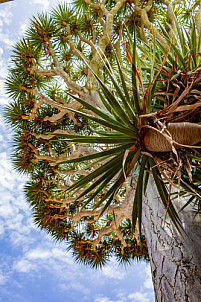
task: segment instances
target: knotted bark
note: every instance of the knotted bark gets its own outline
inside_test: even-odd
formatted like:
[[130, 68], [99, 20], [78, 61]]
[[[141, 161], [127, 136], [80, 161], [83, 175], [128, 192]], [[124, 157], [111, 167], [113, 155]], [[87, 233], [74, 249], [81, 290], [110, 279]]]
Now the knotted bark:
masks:
[[[143, 203], [142, 219], [146, 238], [149, 252], [152, 275], [156, 298], [156, 302], [201, 302], [201, 221], [200, 224], [197, 216], [194, 220], [195, 213], [192, 208], [192, 206], [189, 206], [179, 214], [183, 224], [184, 228], [187, 234], [183, 234], [184, 238], [180, 236], [173, 226], [168, 216], [167, 216], [165, 221], [166, 210], [163, 206], [161, 201], [158, 197], [158, 193], [152, 181], [150, 181], [148, 186], [147, 195]], [[183, 198], [179, 203], [176, 199], [174, 203], [177, 209], [181, 208], [185, 201]]]

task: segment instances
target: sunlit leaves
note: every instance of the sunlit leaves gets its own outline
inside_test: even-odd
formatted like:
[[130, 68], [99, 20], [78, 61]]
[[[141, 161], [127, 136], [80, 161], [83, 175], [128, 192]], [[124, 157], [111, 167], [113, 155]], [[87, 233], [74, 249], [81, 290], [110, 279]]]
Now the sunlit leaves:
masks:
[[32, 24], [26, 32], [26, 36], [29, 40], [31, 45], [35, 47], [39, 50], [38, 51], [42, 49], [47, 50], [47, 43], [56, 32], [57, 30], [53, 20], [46, 14], [40, 13], [42, 14], [38, 14], [37, 19], [35, 16], [32, 20]]

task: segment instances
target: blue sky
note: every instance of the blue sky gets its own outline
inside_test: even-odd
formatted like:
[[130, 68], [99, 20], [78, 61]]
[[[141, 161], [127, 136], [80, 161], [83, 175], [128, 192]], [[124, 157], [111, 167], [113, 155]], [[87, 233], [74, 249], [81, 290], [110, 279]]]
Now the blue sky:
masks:
[[15, 302], [52, 302], [56, 301], [73, 302], [81, 301], [86, 302], [153, 302], [154, 298], [149, 264], [143, 263], [135, 263], [131, 266], [125, 267], [119, 266], [113, 261], [101, 270], [97, 270], [75, 263], [70, 253], [66, 251], [65, 244], [55, 243], [50, 236], [36, 228], [32, 221], [31, 212], [23, 196], [23, 187], [27, 178], [14, 172], [10, 159], [12, 138], [12, 132], [2, 117], [3, 107], [9, 101], [5, 94], [4, 85], [4, 80], [7, 74], [7, 68], [13, 45], [22, 37], [31, 17], [38, 12], [49, 10], [62, 1], [38, 0], [15, 0], [0, 5], [0, 301]]

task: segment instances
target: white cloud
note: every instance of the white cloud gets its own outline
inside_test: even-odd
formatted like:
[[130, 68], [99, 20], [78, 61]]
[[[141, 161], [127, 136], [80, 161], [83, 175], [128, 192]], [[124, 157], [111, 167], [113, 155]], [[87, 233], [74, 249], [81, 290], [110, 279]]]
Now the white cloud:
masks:
[[22, 36], [23, 36], [26, 31], [27, 30], [29, 26], [28, 21], [23, 23], [22, 23], [19, 28], [19, 35]]
[[146, 266], [145, 270], [145, 274], [146, 278], [144, 282], [144, 287], [148, 289], [153, 289], [153, 285], [151, 273], [150, 266]]
[[60, 245], [57, 247], [50, 249], [49, 243], [52, 245], [51, 239], [46, 238], [47, 241], [46, 244], [39, 246], [36, 248], [28, 251], [25, 256], [27, 260], [32, 261], [30, 262], [41, 260], [39, 261], [43, 261], [45, 263], [46, 260], [51, 261], [59, 260], [62, 265], [65, 263], [66, 264], [74, 266], [74, 262], [73, 260], [69, 255], [64, 248], [64, 246]]
[[[6, 100], [5, 93], [5, 78], [7, 77], [8, 71], [8, 65], [6, 60], [0, 55], [0, 72], [1, 70], [0, 75], [0, 96], [1, 98], [5, 98]], [[5, 102], [6, 101], [2, 102], [5, 103]]]
[[43, 8], [46, 10], [49, 8], [50, 2], [49, 0], [33, 0], [33, 3], [43, 5]]
[[0, 218], [0, 237], [3, 235], [5, 230], [3, 224], [3, 222]]
[[145, 263], [141, 263], [141, 264], [137, 272], [138, 277], [141, 282], [140, 290], [129, 294], [126, 301], [133, 302], [151, 302], [154, 300], [154, 296], [152, 280], [150, 266]]
[[[8, 103], [6, 98], [2, 97], [0, 97], [0, 104], [2, 104], [3, 105]], [[1, 83], [0, 86], [1, 87]], [[1, 89], [2, 88], [0, 88], [0, 89]]]
[[146, 293], [138, 292], [136, 292], [128, 295], [128, 299], [132, 301], [130, 302], [150, 302], [149, 298], [148, 297], [148, 293], [144, 292]]
[[121, 295], [121, 296], [111, 300], [111, 299], [105, 296], [99, 295], [101, 296], [97, 296], [93, 302], [125, 302], [129, 301], [127, 299], [127, 297]]
[[0, 32], [0, 42], [4, 43], [8, 48], [10, 48], [15, 44], [15, 40], [13, 40], [10, 38], [8, 33], [4, 32], [2, 32], [4, 33]]
[[11, 244], [13, 248], [17, 249], [18, 247], [20, 250], [20, 254], [29, 249], [31, 245], [35, 243], [35, 238], [32, 237], [33, 234], [29, 230], [29, 234], [24, 234], [14, 230], [13, 231], [8, 228], [7, 228], [9, 232], [9, 238], [10, 244]]
[[[38, 244], [37, 248], [31, 248], [30, 242], [26, 242], [27, 246], [27, 251], [25, 250], [21, 258], [16, 260], [13, 266], [13, 270], [18, 272], [25, 273], [30, 273], [31, 271], [35, 271], [44, 270], [51, 274], [54, 274], [58, 279], [62, 281], [67, 280], [72, 282], [71, 289], [76, 281], [77, 284], [75, 288], [80, 287], [83, 291], [82, 286], [76, 279], [76, 274], [79, 270], [79, 266], [75, 266], [75, 264], [71, 256], [66, 251], [64, 244], [56, 244], [49, 240], [45, 237], [42, 243]], [[36, 243], [36, 237], [32, 244]], [[66, 270], [65, 275], [63, 273], [64, 270]], [[57, 247], [52, 247], [55, 245]], [[82, 277], [82, 274], [79, 275]], [[64, 290], [64, 287], [61, 289]], [[30, 239], [31, 233], [29, 237]]]
[[13, 267], [15, 271], [23, 273], [28, 273], [32, 270], [35, 270], [36, 268], [36, 266], [32, 263], [31, 262], [26, 260], [27, 259], [23, 259], [19, 261], [15, 264], [14, 263], [14, 267]]
[[0, 184], [1, 182], [0, 191], [0, 218], [1, 224], [0, 231], [0, 235], [8, 231], [9, 233], [9, 241], [15, 246], [23, 245], [24, 242], [30, 241], [31, 243], [31, 238], [27, 238], [33, 228], [35, 228], [30, 218], [30, 210], [27, 204], [24, 199], [22, 192], [22, 187], [24, 183], [26, 178], [20, 175], [14, 171], [10, 160], [8, 151], [9, 151], [8, 139], [10, 136], [10, 132], [8, 128], [4, 123], [1, 115], [0, 118], [0, 130], [1, 134], [0, 141], [1, 148], [0, 157]]
[[50, 250], [45, 250], [41, 248], [37, 248], [39, 249], [35, 249], [28, 252], [26, 256], [29, 260], [45, 260], [50, 258], [51, 257], [51, 253]]
[[7, 219], [11, 217], [14, 217], [15, 213], [15, 211], [10, 204], [2, 204], [4, 205], [0, 205], [0, 209], [1, 217], [5, 219]]
[[138, 270], [138, 274], [142, 279], [143, 277], [143, 285], [142, 283], [141, 291], [145, 291], [143, 290], [145, 289], [153, 290], [153, 285], [152, 281], [151, 270], [150, 265], [145, 264], [147, 263], [142, 263], [139, 272]]
[[7, 25], [11, 23], [13, 15], [9, 8], [9, 4], [8, 4], [4, 6], [4, 8], [3, 10], [1, 6], [0, 15], [0, 22], [1, 20], [0, 26], [4, 25], [3, 24], [3, 23], [7, 24]]
[[121, 270], [119, 270], [118, 266], [112, 263], [112, 259], [110, 262], [110, 266], [107, 266], [103, 267], [102, 272], [103, 275], [107, 277], [112, 279], [116, 279], [121, 280], [125, 278], [126, 274], [126, 272]]
[[61, 291], [68, 292], [74, 290], [78, 291], [82, 293], [82, 295], [85, 295], [86, 296], [90, 294], [90, 289], [86, 287], [86, 286], [81, 283], [83, 281], [79, 282], [79, 280], [74, 280], [71, 282], [59, 283], [59, 289], [61, 289]]
[[0, 285], [2, 285], [6, 283], [8, 279], [8, 277], [4, 274], [2, 270], [0, 270]]
[[100, 296], [98, 297], [96, 297], [94, 301], [95, 302], [114, 302], [114, 299], [113, 301], [108, 298], [109, 297]]

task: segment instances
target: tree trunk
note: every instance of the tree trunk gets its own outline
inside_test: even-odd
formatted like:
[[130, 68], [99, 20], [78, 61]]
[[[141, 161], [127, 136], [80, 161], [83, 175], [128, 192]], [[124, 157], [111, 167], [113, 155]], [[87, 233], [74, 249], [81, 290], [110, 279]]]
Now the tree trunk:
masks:
[[[201, 302], [201, 222], [198, 216], [193, 220], [195, 213], [192, 209], [192, 206], [188, 206], [185, 210], [180, 213], [180, 217], [187, 235], [184, 235], [184, 240], [176, 231], [167, 214], [165, 225], [164, 224], [166, 211], [164, 208], [162, 203], [158, 197], [158, 193], [152, 181], [150, 181], [148, 186], [147, 195], [144, 200], [143, 207], [143, 215], [142, 219], [146, 238], [150, 257], [151, 268], [156, 300], [158, 302], [188, 302]], [[177, 208], [181, 208], [185, 200], [181, 198], [179, 202], [176, 198], [174, 203]]]

